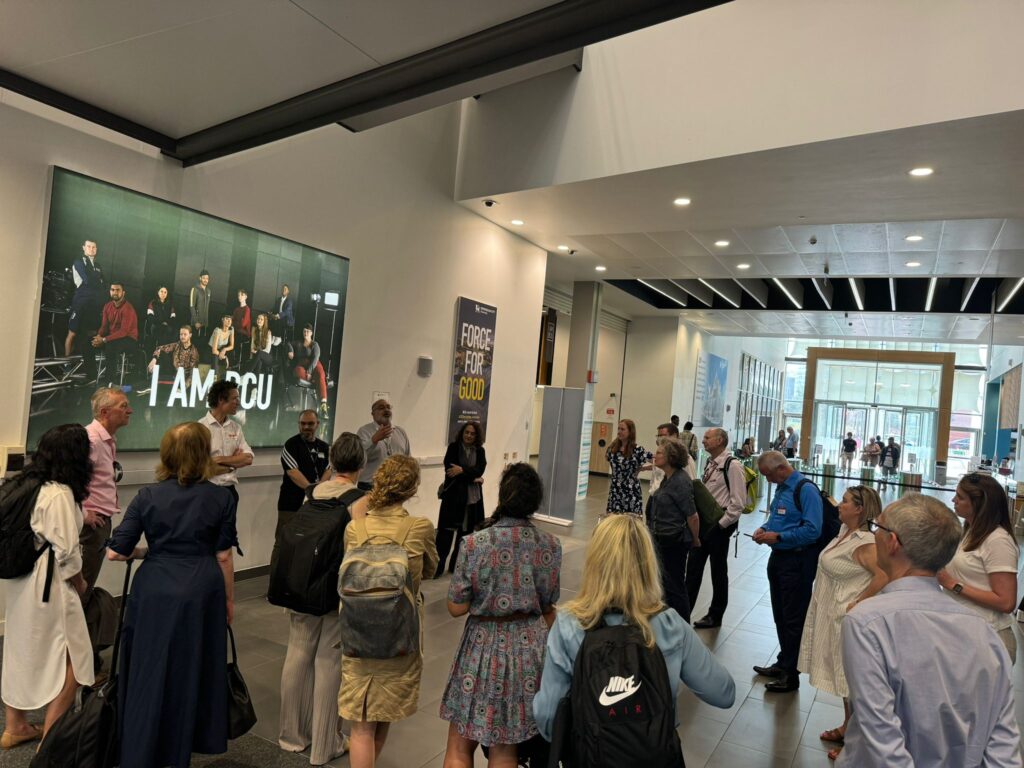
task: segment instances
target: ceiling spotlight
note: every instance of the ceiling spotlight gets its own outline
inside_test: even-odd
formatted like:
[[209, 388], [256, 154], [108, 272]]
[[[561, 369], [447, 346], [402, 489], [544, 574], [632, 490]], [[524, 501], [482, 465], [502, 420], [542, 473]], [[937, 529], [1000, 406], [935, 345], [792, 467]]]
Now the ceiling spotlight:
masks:
[[718, 240], [713, 244], [717, 247], [726, 247], [730, 245], [730, 241], [726, 240]]
[[569, 246], [565, 245], [558, 245], [556, 249], [563, 252], [567, 252], [570, 250]]
[[519, 219], [513, 219], [512, 221], [511, 219], [511, 224], [515, 226], [522, 226], [524, 225], [524, 221]]
[[741, 270], [745, 270], [749, 269], [751, 265], [747, 263], [741, 263], [736, 265], [737, 269]]
[[934, 169], [929, 167], [918, 167], [912, 169], [908, 172], [910, 176], [919, 177], [926, 177], [931, 175], [934, 173]]
[[905, 237], [905, 241], [910, 242], [919, 242], [923, 240], [923, 236], [919, 235], [909, 235]]
[[692, 199], [685, 197], [679, 197], [674, 200], [673, 204], [678, 207], [684, 207], [690, 205]]
[[919, 267], [921, 266], [921, 262], [917, 261], [908, 261], [904, 263], [906, 267], [914, 268]]
[[602, 272], [606, 271], [606, 266], [600, 265], [596, 266], [595, 267], [595, 271]]

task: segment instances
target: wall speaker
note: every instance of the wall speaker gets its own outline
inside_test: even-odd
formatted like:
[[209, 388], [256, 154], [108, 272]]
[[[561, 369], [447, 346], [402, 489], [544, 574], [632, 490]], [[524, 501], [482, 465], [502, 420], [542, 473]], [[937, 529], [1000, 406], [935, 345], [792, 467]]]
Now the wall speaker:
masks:
[[432, 375], [433, 365], [433, 359], [429, 356], [420, 356], [418, 359], [418, 375], [422, 377], [429, 377]]

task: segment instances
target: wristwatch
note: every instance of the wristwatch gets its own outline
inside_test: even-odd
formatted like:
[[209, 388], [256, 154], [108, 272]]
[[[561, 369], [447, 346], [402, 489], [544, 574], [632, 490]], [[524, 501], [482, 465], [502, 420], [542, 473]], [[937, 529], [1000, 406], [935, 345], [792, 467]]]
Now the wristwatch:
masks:
[[964, 583], [956, 582], [952, 588], [952, 592], [958, 595], [962, 593], [964, 587]]

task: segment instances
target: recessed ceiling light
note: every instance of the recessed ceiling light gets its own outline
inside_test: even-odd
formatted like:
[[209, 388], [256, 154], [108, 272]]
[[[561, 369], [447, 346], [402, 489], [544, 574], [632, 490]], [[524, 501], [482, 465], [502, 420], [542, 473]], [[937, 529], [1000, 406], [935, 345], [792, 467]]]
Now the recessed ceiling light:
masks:
[[923, 236], [919, 235], [909, 235], [905, 237], [905, 241], [910, 242], [919, 242], [923, 240]]
[[905, 262], [905, 266], [908, 267], [914, 268], [919, 267], [921, 266], [921, 262], [917, 261], [907, 261], [909, 262]]
[[932, 175], [934, 173], [934, 169], [929, 167], [918, 167], [912, 169], [908, 172], [910, 176], [919, 177], [924, 177]]
[[687, 206], [691, 204], [691, 199], [686, 197], [678, 197], [673, 202], [674, 206], [683, 207]]
[[602, 272], [606, 271], [606, 267], [602, 265], [597, 265], [599, 266], [595, 266], [595, 271]]
[[737, 269], [742, 270], [744, 270], [749, 269], [751, 265], [746, 263], [741, 263], [736, 265]]
[[566, 252], [570, 250], [569, 246], [565, 245], [558, 245], [557, 248], [560, 251]]
[[513, 219], [512, 221], [511, 219], [511, 224], [515, 226], [522, 226], [524, 225], [524, 221], [519, 219]]
[[729, 246], [730, 242], [731, 241], [725, 240], [718, 240], [713, 244], [717, 247], [725, 247]]

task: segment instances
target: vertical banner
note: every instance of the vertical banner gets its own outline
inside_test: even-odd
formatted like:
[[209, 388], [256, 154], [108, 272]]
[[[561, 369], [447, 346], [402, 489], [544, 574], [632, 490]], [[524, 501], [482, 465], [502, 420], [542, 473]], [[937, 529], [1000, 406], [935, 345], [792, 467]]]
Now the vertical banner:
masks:
[[[578, 501], [586, 499], [588, 490], [590, 463], [592, 448], [593, 416], [593, 399], [586, 399], [584, 405], [580, 445], [580, 455], [578, 467], [576, 500]], [[593, 384], [587, 386], [588, 393]]]
[[472, 421], [479, 422], [486, 436], [496, 324], [496, 308], [464, 297], [457, 299], [452, 381], [448, 427], [448, 442], [452, 441], [463, 424]]
[[701, 352], [698, 361], [694, 392], [693, 413], [693, 422], [696, 427], [721, 427], [723, 423], [728, 369], [728, 360], [712, 354]]

